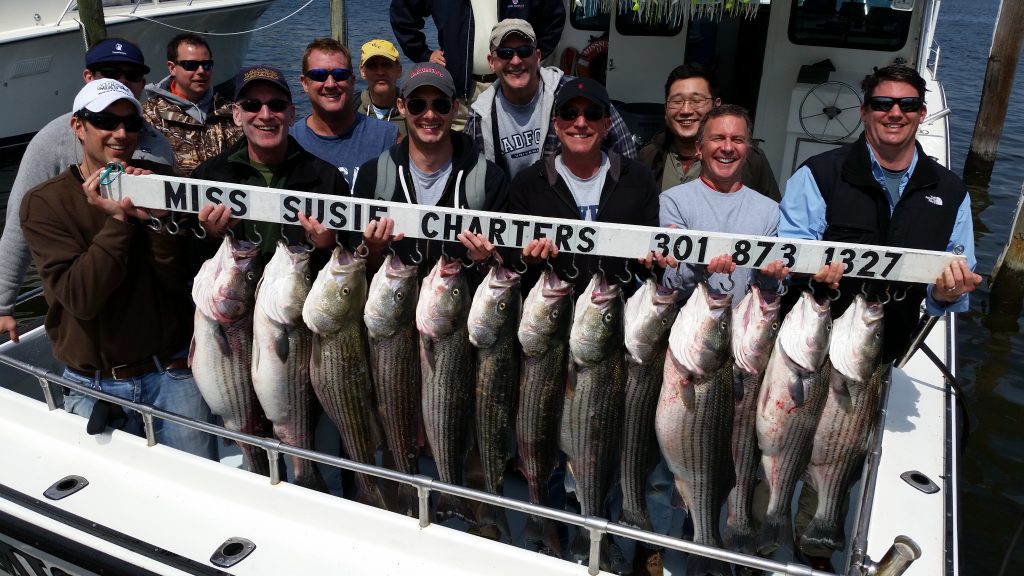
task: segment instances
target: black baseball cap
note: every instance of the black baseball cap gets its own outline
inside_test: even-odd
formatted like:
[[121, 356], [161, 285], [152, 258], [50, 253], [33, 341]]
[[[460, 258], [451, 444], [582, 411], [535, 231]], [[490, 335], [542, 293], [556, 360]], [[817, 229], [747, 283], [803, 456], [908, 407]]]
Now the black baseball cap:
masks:
[[252, 83], [261, 81], [270, 83], [278, 86], [284, 90], [290, 102], [292, 98], [290, 89], [284, 74], [277, 68], [267, 65], [262, 64], [244, 68], [236, 75], [235, 82], [235, 92], [234, 99], [238, 100], [245, 88]]
[[584, 98], [601, 107], [604, 112], [608, 114], [610, 107], [610, 100], [605, 87], [596, 81], [590, 78], [573, 78], [561, 86], [555, 95], [554, 110], [556, 112], [568, 102], [576, 98]]
[[136, 45], [122, 38], [107, 38], [98, 42], [85, 53], [85, 64], [87, 68], [109, 63], [127, 63], [140, 66], [146, 74], [150, 72], [150, 68], [146, 66], [142, 52]]
[[400, 85], [401, 94], [402, 98], [408, 98], [411, 93], [422, 86], [432, 86], [451, 98], [455, 98], [455, 86], [451, 74], [443, 67], [430, 63], [420, 63], [411, 68], [403, 78]]

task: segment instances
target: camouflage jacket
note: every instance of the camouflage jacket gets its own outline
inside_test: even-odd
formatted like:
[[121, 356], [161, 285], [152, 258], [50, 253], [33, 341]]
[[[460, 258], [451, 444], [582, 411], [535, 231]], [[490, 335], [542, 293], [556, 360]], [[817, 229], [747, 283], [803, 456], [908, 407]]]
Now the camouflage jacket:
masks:
[[234, 124], [232, 114], [231, 103], [217, 94], [213, 95], [212, 106], [207, 114], [205, 123], [201, 123], [186, 111], [182, 104], [173, 101], [153, 91], [149, 91], [149, 98], [143, 103], [144, 116], [151, 125], [166, 136], [170, 143], [176, 159], [178, 172], [188, 177], [198, 165], [228, 149], [242, 135], [241, 128]]

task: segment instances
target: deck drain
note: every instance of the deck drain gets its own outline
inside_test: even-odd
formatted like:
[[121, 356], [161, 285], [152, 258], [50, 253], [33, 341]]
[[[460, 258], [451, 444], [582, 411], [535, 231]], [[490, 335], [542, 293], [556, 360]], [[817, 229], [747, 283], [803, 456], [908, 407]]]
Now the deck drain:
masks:
[[210, 558], [210, 562], [216, 566], [222, 568], [229, 568], [237, 564], [246, 558], [256, 547], [254, 543], [248, 539], [237, 537], [233, 537], [226, 540], [216, 551]]
[[911, 486], [927, 494], [933, 494], [939, 491], [939, 487], [928, 477], [924, 474], [915, 470], [902, 473], [901, 478]]
[[71, 495], [88, 486], [89, 482], [83, 477], [75, 475], [69, 475], [59, 480], [44, 491], [44, 496], [49, 499], [54, 500], [59, 500]]

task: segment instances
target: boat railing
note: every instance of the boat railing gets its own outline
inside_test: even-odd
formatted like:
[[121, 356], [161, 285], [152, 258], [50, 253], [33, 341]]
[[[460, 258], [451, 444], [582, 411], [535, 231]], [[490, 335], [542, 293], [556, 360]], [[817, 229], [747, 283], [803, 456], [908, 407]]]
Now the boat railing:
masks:
[[[125, 14], [133, 16], [140, 6], [144, 4], [152, 4], [154, 7], [167, 0], [132, 0], [131, 5], [132, 7], [130, 11]], [[55, 23], [55, 26], [59, 26], [64, 19], [72, 9], [73, 4], [77, 8], [77, 0], [69, 0], [62, 13]], [[120, 6], [122, 4], [115, 4], [108, 6], [104, 2], [104, 8]], [[185, 6], [191, 6], [194, 0], [187, 0]], [[177, 2], [182, 0], [173, 0]]]
[[[275, 485], [282, 481], [280, 463], [283, 455], [295, 456], [326, 465], [389, 480], [414, 487], [418, 495], [418, 520], [421, 528], [431, 525], [430, 498], [434, 491], [574, 525], [589, 532], [590, 537], [589, 574], [595, 575], [599, 573], [601, 539], [606, 535], [614, 535], [686, 553], [699, 555], [771, 573], [793, 576], [836, 576], [830, 572], [819, 571], [803, 565], [781, 562], [704, 545], [622, 525], [600, 517], [587, 517], [465, 487], [448, 484], [424, 475], [411, 475], [388, 469], [289, 445], [272, 438], [265, 438], [230, 430], [218, 425], [199, 421], [161, 410], [147, 404], [133, 402], [73, 382], [54, 372], [0, 353], [0, 362], [35, 377], [41, 386], [45, 402], [51, 411], [59, 409], [55, 386], [64, 387], [140, 413], [144, 424], [144, 433], [148, 447], [157, 445], [154, 422], [157, 418], [211, 434], [221, 438], [258, 447], [265, 451], [270, 465], [270, 484]], [[861, 549], [855, 558], [857, 562], [849, 565], [848, 575], [875, 574], [884, 563], [872, 562]], [[876, 438], [875, 448], [870, 456], [864, 480], [869, 483], [880, 449], [880, 438]], [[886, 557], [899, 555], [901, 543], [898, 537]], [[854, 546], [863, 546], [865, 532], [859, 533]], [[870, 501], [861, 503], [870, 507]]]
[[282, 480], [279, 463], [283, 455], [295, 456], [330, 466], [370, 475], [415, 487], [418, 494], [418, 523], [423, 529], [431, 524], [430, 497], [433, 492], [443, 493], [574, 525], [590, 532], [589, 574], [599, 574], [600, 542], [604, 535], [614, 535], [687, 553], [700, 555], [768, 572], [790, 576], [835, 576], [831, 573], [792, 563], [784, 563], [691, 542], [626, 526], [598, 517], [587, 517], [439, 481], [424, 475], [410, 475], [391, 470], [289, 445], [276, 440], [233, 431], [217, 425], [199, 421], [161, 410], [147, 404], [137, 403], [81, 385], [53, 372], [0, 353], [0, 362], [34, 376], [40, 384], [46, 404], [51, 411], [59, 409], [55, 386], [61, 386], [140, 413], [144, 424], [144, 432], [148, 447], [157, 445], [154, 422], [158, 418], [223, 438], [261, 448], [266, 452], [270, 465], [270, 484], [279, 484]]

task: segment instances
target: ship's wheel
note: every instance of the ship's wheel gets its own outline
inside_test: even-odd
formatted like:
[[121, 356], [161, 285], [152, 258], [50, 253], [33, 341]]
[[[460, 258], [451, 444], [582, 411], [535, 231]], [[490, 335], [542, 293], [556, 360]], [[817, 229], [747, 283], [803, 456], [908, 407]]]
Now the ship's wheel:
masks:
[[859, 111], [862, 101], [859, 92], [848, 84], [836, 81], [829, 81], [817, 85], [806, 94], [799, 108], [800, 125], [806, 135], [818, 142], [833, 143], [842, 141], [853, 135], [862, 126]]

